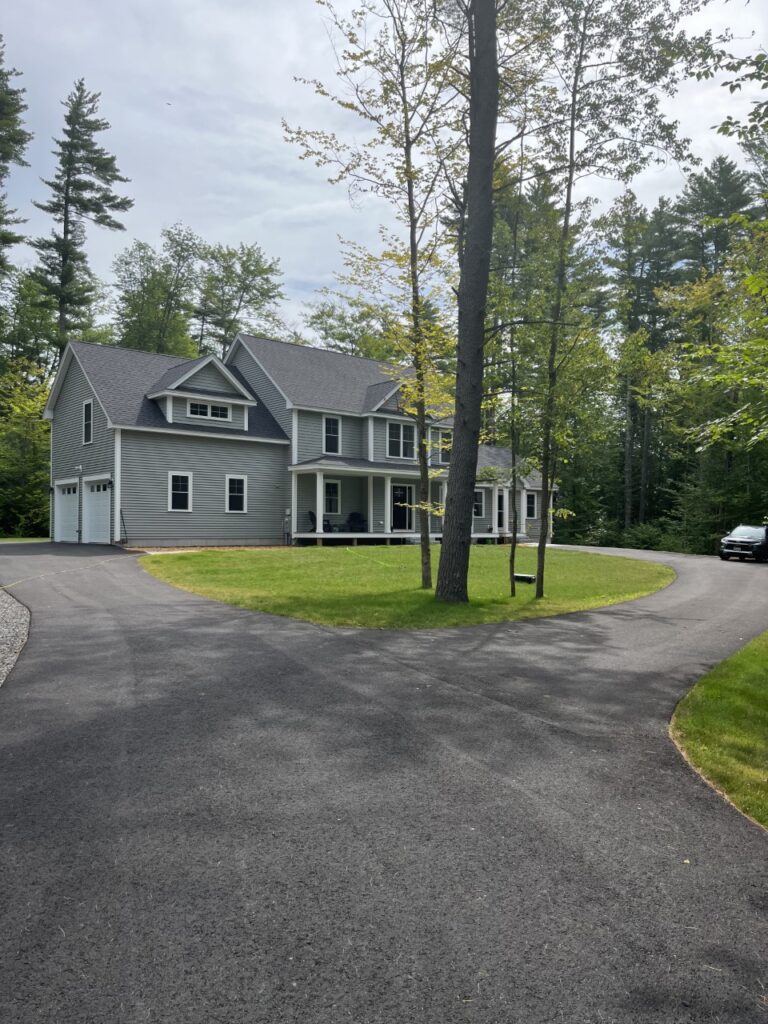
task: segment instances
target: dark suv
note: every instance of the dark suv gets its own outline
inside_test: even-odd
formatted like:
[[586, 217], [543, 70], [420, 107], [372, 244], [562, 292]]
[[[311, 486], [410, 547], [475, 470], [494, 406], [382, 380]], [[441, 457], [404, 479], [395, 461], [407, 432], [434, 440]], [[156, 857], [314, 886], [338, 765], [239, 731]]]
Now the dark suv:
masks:
[[768, 560], [768, 528], [764, 526], [758, 526], [740, 525], [720, 541], [719, 557], [723, 560], [727, 560], [733, 557], [737, 557], [742, 561], [748, 557], [754, 558], [756, 562], [764, 562]]

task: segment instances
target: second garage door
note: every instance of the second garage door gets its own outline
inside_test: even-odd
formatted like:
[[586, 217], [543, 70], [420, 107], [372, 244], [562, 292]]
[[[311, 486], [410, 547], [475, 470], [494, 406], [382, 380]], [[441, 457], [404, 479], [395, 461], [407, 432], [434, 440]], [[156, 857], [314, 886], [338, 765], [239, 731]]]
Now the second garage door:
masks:
[[109, 544], [111, 539], [110, 534], [110, 488], [107, 480], [101, 481], [88, 481], [83, 484], [83, 543], [92, 543]]

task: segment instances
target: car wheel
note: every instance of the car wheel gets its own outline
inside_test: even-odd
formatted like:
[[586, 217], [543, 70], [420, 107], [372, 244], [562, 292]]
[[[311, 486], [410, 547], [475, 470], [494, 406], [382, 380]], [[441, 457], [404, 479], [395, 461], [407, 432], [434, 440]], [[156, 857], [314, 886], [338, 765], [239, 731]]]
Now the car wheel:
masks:
[[765, 563], [767, 558], [767, 556], [763, 554], [759, 555], [755, 555], [755, 561], [758, 563]]
[[730, 555], [725, 553], [721, 552], [719, 556], [721, 560], [727, 561], [730, 559]]

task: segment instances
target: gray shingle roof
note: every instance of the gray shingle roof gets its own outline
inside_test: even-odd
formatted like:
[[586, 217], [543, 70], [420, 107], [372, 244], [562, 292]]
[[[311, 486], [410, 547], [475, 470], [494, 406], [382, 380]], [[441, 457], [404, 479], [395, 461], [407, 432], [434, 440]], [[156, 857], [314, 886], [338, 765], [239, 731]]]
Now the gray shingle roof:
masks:
[[[173, 380], [199, 361], [118, 347], [72, 342], [70, 346], [83, 369], [113, 425], [126, 427], [137, 426], [181, 430], [183, 425], [175, 424], [169, 425], [156, 402], [146, 397], [148, 393], [154, 393], [158, 381], [170, 375]], [[283, 440], [286, 436], [263, 403], [249, 409], [249, 436]], [[216, 426], [217, 433], [243, 435], [242, 431]], [[210, 427], [192, 425], [188, 432], [210, 432]]]
[[352, 356], [326, 349], [321, 349], [240, 334], [239, 340], [247, 348], [294, 406], [346, 412], [359, 415], [371, 410], [395, 385], [392, 369], [379, 360]]
[[187, 359], [175, 366], [173, 366], [166, 370], [160, 378], [147, 388], [147, 392], [151, 394], [160, 392], [172, 386], [178, 379], [186, 373], [205, 362], [208, 356], [203, 356], [196, 359]]
[[[499, 446], [480, 444], [478, 452], [478, 470], [488, 467], [495, 468], [504, 471], [511, 472], [512, 464], [512, 455], [510, 449]], [[521, 478], [521, 483], [524, 488], [535, 490], [541, 488], [541, 473], [537, 470], [531, 470]]]

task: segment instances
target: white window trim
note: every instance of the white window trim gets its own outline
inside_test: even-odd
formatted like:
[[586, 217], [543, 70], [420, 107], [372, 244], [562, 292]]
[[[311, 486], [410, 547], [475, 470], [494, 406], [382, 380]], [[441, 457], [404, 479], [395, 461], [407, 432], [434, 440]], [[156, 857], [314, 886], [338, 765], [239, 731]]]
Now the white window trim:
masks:
[[[225, 477], [225, 510], [227, 514], [246, 514], [248, 510], [248, 479], [246, 475], [240, 474], [227, 474]], [[244, 506], [242, 510], [234, 510], [229, 507], [230, 498], [229, 489], [229, 482], [234, 479], [241, 480], [244, 482], [243, 497], [243, 504]]]
[[[208, 420], [214, 422], [232, 422], [232, 404], [222, 401], [215, 401], [203, 398], [195, 399], [187, 399], [187, 414], [188, 418]], [[223, 418], [219, 417], [212, 417], [210, 414], [210, 409], [213, 404], [227, 409], [227, 417]], [[204, 415], [190, 412], [192, 404], [203, 405], [207, 406], [208, 412]]]
[[[386, 455], [387, 459], [412, 462], [417, 460], [417, 443], [416, 426], [412, 423], [396, 420], [386, 420]], [[410, 457], [402, 455], [403, 447], [403, 427], [410, 427], [413, 431], [413, 439], [414, 455]], [[389, 430], [392, 423], [399, 427], [399, 445], [400, 455], [390, 455], [390, 443]]]
[[[473, 519], [481, 519], [485, 518], [485, 491], [481, 488], [475, 488], [473, 494]], [[479, 515], [475, 513], [475, 503], [474, 496], [479, 493], [481, 500], [481, 512]]]
[[[536, 520], [538, 517], [538, 495], [534, 492], [527, 491], [526, 494], [526, 501], [525, 518]], [[528, 501], [532, 497], [534, 510], [533, 515], [528, 515]]]
[[[342, 505], [341, 500], [341, 480], [333, 478], [324, 478], [323, 485], [323, 515], [341, 515], [341, 509]], [[337, 492], [338, 508], [337, 512], [331, 512], [327, 510], [327, 488], [328, 484], [336, 484], [337, 488]]]
[[[168, 471], [168, 494], [167, 511], [175, 513], [189, 513], [193, 511], [193, 473], [186, 471]], [[188, 478], [189, 485], [188, 490], [188, 498], [189, 500], [187, 509], [176, 509], [172, 507], [172, 476], [184, 476]]]
[[[342, 417], [334, 415], [323, 415], [322, 419], [323, 441], [323, 454], [342, 456]], [[338, 425], [338, 452], [329, 452], [326, 447], [326, 423], [328, 419], [333, 419], [337, 421]]]
[[[83, 402], [82, 425], [82, 441], [83, 445], [89, 445], [93, 443], [94, 426], [93, 407], [93, 399], [89, 399]], [[86, 407], [90, 407], [90, 440], [86, 441], [85, 438], [85, 411]]]

